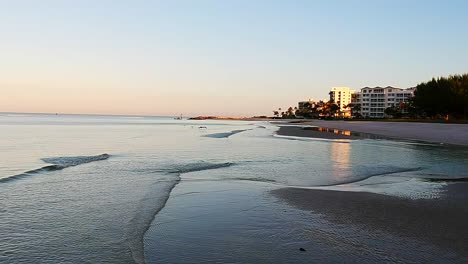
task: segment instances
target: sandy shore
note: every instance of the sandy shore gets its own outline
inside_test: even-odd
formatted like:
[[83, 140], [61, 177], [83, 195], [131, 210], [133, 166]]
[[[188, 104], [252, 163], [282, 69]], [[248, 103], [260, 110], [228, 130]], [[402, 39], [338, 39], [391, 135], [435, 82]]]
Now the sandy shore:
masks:
[[[452, 124], [430, 123], [395, 122], [352, 121], [336, 121], [314, 120], [313, 121], [301, 123], [300, 125], [309, 125], [346, 130], [357, 132], [368, 133], [392, 138], [412, 140], [457, 145], [468, 146], [468, 124]], [[313, 134], [308, 135], [312, 137], [319, 135], [316, 133]], [[298, 136], [307, 136], [305, 132]]]
[[[468, 183], [450, 183], [446, 186], [444, 195], [437, 199], [423, 199], [413, 200], [378, 194], [363, 192], [352, 192], [290, 188], [284, 188], [271, 191], [273, 195], [282, 201], [301, 210], [308, 211], [322, 215], [330, 222], [367, 231], [370, 238], [376, 233], [392, 235], [403, 241], [408, 238], [408, 249], [413, 246], [414, 241], [420, 241], [440, 249], [433, 253], [424, 253], [425, 256], [450, 255], [456, 256], [449, 262], [460, 263], [466, 263], [468, 259], [468, 247], [465, 242], [468, 235], [468, 203]], [[295, 125], [281, 126], [277, 135], [334, 139], [350, 139], [375, 138], [421, 141], [459, 146], [468, 146], [468, 125], [459, 124], [415, 123], [404, 122], [334, 121], [316, 120]], [[333, 130], [316, 131], [316, 129], [304, 127], [310, 125]], [[431, 260], [420, 258], [426, 262], [438, 262], [442, 260], [436, 257]], [[349, 132], [336, 131], [332, 129], [344, 130]]]
[[468, 234], [467, 207], [462, 201], [466, 198], [467, 188], [458, 189], [450, 199], [436, 201], [420, 200], [404, 200], [386, 196], [363, 193], [328, 191], [320, 191], [288, 188], [278, 189], [270, 184], [241, 181], [195, 181], [187, 178], [175, 187], [166, 206], [156, 217], [145, 236], [145, 255], [149, 263], [335, 263], [466, 263], [468, 254], [465, 241]]
[[468, 260], [468, 247], [465, 242], [468, 237], [468, 206], [466, 202], [468, 195], [468, 184], [463, 183], [449, 185], [446, 190], [446, 195], [439, 200], [409, 200], [383, 195], [361, 192], [349, 192], [287, 188], [272, 190], [273, 194], [287, 203], [300, 209], [322, 214], [330, 221], [339, 224], [357, 226], [371, 232], [378, 230], [400, 237], [405, 237], [423, 241], [444, 249], [445, 252], [452, 252], [458, 255], [460, 260]]
[[278, 135], [286, 136], [305, 137], [319, 138], [332, 139], [359, 139], [363, 138], [361, 136], [349, 135], [327, 132], [322, 132], [308, 129], [301, 126], [280, 126], [280, 128], [277, 132]]

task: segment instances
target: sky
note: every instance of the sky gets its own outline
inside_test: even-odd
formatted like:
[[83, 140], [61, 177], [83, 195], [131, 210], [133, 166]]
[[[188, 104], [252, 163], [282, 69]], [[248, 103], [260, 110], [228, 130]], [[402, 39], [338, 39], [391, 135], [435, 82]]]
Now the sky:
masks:
[[329, 89], [334, 86], [346, 86], [357, 89], [367, 86], [393, 86], [407, 88], [435, 77], [468, 72], [468, 1], [395, 0], [299, 1], [254, 0], [218, 1], [194, 0], [141, 1], [93, 0], [68, 1], [64, 0], [0, 0], [0, 112], [21, 112], [107, 114], [185, 116], [206, 115], [240, 116], [271, 115], [274, 109], [297, 105], [298, 101], [310, 98], [317, 100], [327, 98]]

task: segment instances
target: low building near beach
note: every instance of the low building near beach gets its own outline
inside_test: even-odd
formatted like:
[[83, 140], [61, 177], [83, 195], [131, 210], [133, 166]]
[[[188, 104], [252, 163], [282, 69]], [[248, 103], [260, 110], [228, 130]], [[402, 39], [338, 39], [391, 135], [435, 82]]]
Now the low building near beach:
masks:
[[[366, 87], [362, 88], [360, 92], [356, 93], [352, 96], [352, 101], [353, 105], [358, 105], [357, 109], [359, 114], [364, 117], [375, 118], [381, 118], [388, 117], [385, 113], [385, 109], [390, 107], [399, 106], [403, 104], [409, 100], [414, 94], [415, 89], [414, 87], [405, 89], [394, 87], [389, 86], [385, 87]], [[404, 108], [401, 109], [405, 112]]]

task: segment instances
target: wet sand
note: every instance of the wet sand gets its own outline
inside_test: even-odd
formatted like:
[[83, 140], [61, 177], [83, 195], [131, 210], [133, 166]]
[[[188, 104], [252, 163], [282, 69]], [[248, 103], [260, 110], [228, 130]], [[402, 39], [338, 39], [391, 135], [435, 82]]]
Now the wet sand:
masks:
[[[412, 241], [406, 245], [411, 248], [417, 240], [430, 245], [441, 250], [423, 253], [431, 260], [420, 258], [426, 262], [439, 262], [437, 255], [454, 256], [450, 262], [461, 263], [468, 263], [468, 182], [448, 182], [441, 197], [436, 199], [408, 199], [374, 193], [292, 188], [283, 188], [270, 191], [273, 195], [285, 203], [304, 211], [308, 211], [322, 215], [327, 220], [338, 225], [353, 227], [368, 233], [369, 237], [361, 235], [361, 239], [372, 239], [374, 233], [388, 234], [404, 241]], [[276, 134], [286, 136], [307, 137], [331, 139], [353, 139], [374, 138], [383, 139], [437, 143], [464, 148], [468, 145], [468, 125], [450, 124], [379, 122], [361, 122], [327, 121], [318, 120], [299, 124], [295, 126], [281, 126]], [[330, 128], [332, 131], [324, 132], [305, 127], [310, 125], [325, 128]], [[347, 130], [346, 134], [341, 131], [335, 131], [332, 129]]]
[[[184, 174], [182, 180], [174, 189], [165, 207], [156, 217], [145, 235], [145, 255], [148, 263], [315, 263], [468, 263], [467, 239], [468, 235], [468, 183], [448, 183], [444, 194], [440, 198], [412, 200], [372, 193], [290, 188], [264, 182], [212, 179], [203, 173]], [[281, 126], [278, 135], [314, 137], [333, 139], [359, 139], [364, 137], [304, 129], [297, 126]]]
[[[397, 139], [401, 139], [423, 141], [434, 143], [440, 143], [465, 146], [468, 146], [468, 124], [453, 124], [431, 123], [396, 122], [358, 121], [336, 121], [314, 120], [313, 121], [300, 123], [303, 125], [309, 125], [346, 130], [357, 132], [367, 133], [389, 137]], [[305, 133], [303, 136], [307, 136]]]
[[323, 132], [312, 130], [310, 130], [301, 126], [280, 126], [280, 128], [277, 132], [277, 134], [283, 136], [306, 137], [318, 138], [331, 139], [361, 139], [363, 138], [359, 136], [349, 135], [339, 134], [337, 133]]
[[188, 176], [173, 190], [166, 206], [155, 218], [145, 237], [145, 255], [148, 263], [350, 263], [465, 263], [468, 259], [466, 240], [468, 230], [466, 220], [467, 206], [463, 205], [468, 185], [451, 185], [464, 187], [454, 191], [451, 200], [430, 201], [426, 200], [405, 200], [375, 194], [331, 191], [323, 191], [289, 188], [279, 188], [265, 183], [233, 181], [199, 181]]
[[275, 189], [271, 193], [285, 202], [302, 210], [311, 211], [321, 214], [329, 221], [338, 224], [357, 227], [366, 230], [370, 233], [379, 231], [401, 237], [423, 241], [442, 249], [446, 252], [457, 255], [456, 260], [468, 261], [468, 203], [468, 183], [456, 183], [447, 185], [445, 195], [438, 199], [422, 200], [412, 200], [377, 194], [362, 192], [349, 192], [292, 188]]

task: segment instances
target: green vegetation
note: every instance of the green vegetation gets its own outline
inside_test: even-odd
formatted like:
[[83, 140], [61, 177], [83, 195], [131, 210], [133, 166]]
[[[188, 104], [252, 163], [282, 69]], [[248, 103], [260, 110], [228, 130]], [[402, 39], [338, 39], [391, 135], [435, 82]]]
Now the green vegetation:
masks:
[[408, 102], [402, 102], [399, 104], [385, 109], [385, 114], [394, 118], [428, 119], [433, 120], [445, 120], [462, 119], [466, 120], [468, 115], [468, 73], [461, 75], [454, 75], [447, 77], [434, 78], [430, 81], [421, 83], [417, 86], [413, 97], [409, 98]]
[[[332, 118], [340, 110], [339, 106], [332, 102], [326, 102], [321, 101], [317, 102], [310, 102], [305, 103], [301, 109], [289, 107], [286, 112], [273, 111], [275, 118], [281, 118], [289, 119], [296, 118]], [[278, 109], [281, 110], [281, 108]]]
[[[362, 118], [362, 116], [360, 112], [361, 110], [361, 105], [356, 103], [351, 103], [347, 105], [346, 108], [349, 108], [351, 112], [351, 116], [354, 118]], [[351, 95], [354, 97], [355, 97], [355, 95]]]
[[[392, 121], [419, 122], [444, 122], [468, 123], [468, 74], [454, 75], [447, 77], [432, 78], [432, 80], [418, 84], [413, 96], [407, 100], [385, 109], [385, 114], [393, 118], [363, 118], [360, 113], [362, 106], [358, 103], [351, 103], [346, 107], [351, 110], [352, 120]], [[290, 107], [285, 111], [277, 110], [273, 111], [275, 118], [305, 118], [344, 119], [338, 116], [340, 109], [333, 101], [325, 102], [321, 101], [315, 102], [305, 102], [300, 109]]]
[[348, 118], [346, 119], [339, 119], [341, 120], [353, 122], [354, 121], [363, 121], [384, 122], [404, 122], [425, 123], [449, 123], [464, 124], [468, 124], [468, 120], [464, 119], [459, 119], [457, 120], [453, 119], [449, 120], [441, 119], [417, 118], [352, 118]]
[[391, 116], [394, 118], [401, 118], [404, 116], [404, 112], [403, 112], [405, 108], [404, 109], [404, 104], [400, 104], [398, 105], [386, 108], [384, 111], [384, 112], [387, 116]]
[[440, 116], [446, 117], [451, 116], [457, 118], [467, 119], [468, 109], [468, 74], [461, 75], [454, 75], [447, 77], [433, 78], [431, 81], [422, 83], [417, 86], [414, 97], [410, 100], [410, 104], [414, 113], [418, 115], [436, 118]]

